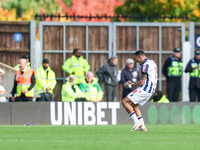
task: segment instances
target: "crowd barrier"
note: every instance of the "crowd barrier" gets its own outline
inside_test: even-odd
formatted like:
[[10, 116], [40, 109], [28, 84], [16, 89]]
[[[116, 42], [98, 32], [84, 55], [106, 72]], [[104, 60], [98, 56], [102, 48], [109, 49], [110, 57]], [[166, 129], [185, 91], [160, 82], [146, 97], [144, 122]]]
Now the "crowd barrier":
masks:
[[[96, 103], [90, 102], [9, 102], [5, 103], [0, 103], [0, 125], [22, 125], [28, 123], [40, 124], [45, 125], [105, 125], [112, 124], [110, 125], [125, 124], [133, 124], [133, 122], [123, 107], [120, 102], [100, 102]], [[146, 124], [200, 124], [200, 103], [193, 103], [173, 102], [166, 104], [155, 103], [148, 102], [143, 107], [139, 106]]]

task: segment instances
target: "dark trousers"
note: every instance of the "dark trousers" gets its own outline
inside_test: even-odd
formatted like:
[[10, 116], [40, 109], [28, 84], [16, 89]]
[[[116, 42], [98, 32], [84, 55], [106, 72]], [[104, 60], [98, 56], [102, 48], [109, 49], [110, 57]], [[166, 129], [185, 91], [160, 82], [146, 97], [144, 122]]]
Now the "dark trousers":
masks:
[[22, 93], [20, 97], [16, 97], [15, 100], [17, 102], [31, 102], [33, 98], [34, 97], [27, 97]]
[[42, 93], [38, 94], [42, 97], [36, 99], [36, 102], [41, 102], [50, 101], [54, 101], [53, 94], [51, 93], [45, 92], [47, 93]]
[[198, 94], [198, 102], [200, 102], [200, 89], [196, 88], [197, 89], [190, 89], [189, 92], [190, 102], [195, 102], [196, 101], [196, 97]]
[[107, 101], [114, 101], [116, 96], [117, 86], [112, 86], [105, 84], [105, 88]]
[[181, 90], [181, 82], [167, 82], [167, 97], [170, 102], [178, 102], [179, 98], [179, 94]]

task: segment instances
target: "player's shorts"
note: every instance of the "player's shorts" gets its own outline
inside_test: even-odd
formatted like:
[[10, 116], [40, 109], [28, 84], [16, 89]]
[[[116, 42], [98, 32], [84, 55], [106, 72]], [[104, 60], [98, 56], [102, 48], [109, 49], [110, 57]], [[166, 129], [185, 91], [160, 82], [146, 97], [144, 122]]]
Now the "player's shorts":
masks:
[[143, 89], [138, 88], [136, 89], [127, 95], [127, 96], [134, 104], [138, 104], [142, 106], [147, 102], [152, 95], [154, 93], [149, 93], [145, 91], [141, 90]]

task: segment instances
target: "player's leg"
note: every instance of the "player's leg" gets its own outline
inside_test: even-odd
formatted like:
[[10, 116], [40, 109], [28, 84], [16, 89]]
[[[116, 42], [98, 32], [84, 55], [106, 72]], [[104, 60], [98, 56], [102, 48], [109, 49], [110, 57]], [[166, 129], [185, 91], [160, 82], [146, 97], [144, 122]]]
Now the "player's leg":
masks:
[[132, 105], [133, 109], [135, 112], [138, 119], [142, 125], [141, 128], [138, 129], [138, 131], [147, 131], [146, 127], [145, 126], [143, 118], [141, 112], [138, 107], [138, 104], [135, 104], [131, 102], [131, 107]]
[[134, 125], [131, 131], [135, 131], [139, 129], [142, 125], [138, 119], [134, 110], [130, 103], [131, 103], [131, 100], [127, 97], [126, 97], [122, 100], [122, 104], [131, 118], [133, 119], [134, 123]]

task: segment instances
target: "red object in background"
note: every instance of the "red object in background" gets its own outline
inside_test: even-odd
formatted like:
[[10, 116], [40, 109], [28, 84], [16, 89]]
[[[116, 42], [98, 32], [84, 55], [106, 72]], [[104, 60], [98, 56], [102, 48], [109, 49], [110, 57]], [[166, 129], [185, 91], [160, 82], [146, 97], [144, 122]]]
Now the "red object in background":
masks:
[[[114, 9], [115, 7], [123, 4], [125, 0], [72, 0], [72, 3], [70, 8], [68, 8], [66, 4], [61, 0], [56, 0], [56, 1], [60, 6], [62, 9], [63, 13], [70, 15], [75, 15], [87, 16], [89, 17], [90, 15], [94, 16], [98, 15], [99, 16], [104, 15], [106, 14], [108, 16], [114, 16]], [[76, 21], [84, 21], [101, 22], [110, 22], [110, 18], [104, 18], [100, 19], [96, 18], [92, 18], [91, 20], [84, 18], [76, 18]]]

